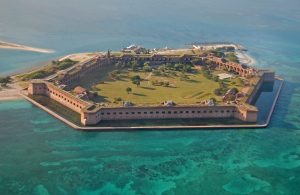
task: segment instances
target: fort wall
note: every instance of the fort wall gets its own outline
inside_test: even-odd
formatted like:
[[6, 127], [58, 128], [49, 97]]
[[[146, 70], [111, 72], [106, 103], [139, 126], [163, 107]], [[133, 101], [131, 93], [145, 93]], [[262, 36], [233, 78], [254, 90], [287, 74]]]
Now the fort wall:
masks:
[[103, 120], [118, 120], [151, 119], [167, 119], [190, 118], [233, 118], [238, 109], [234, 105], [228, 106], [206, 106], [196, 105], [194, 106], [175, 106], [169, 107], [165, 106], [149, 107], [130, 107], [108, 108], [101, 108], [94, 112], [83, 112], [82, 119], [81, 117], [81, 122], [86, 125], [94, 125], [98, 123]]
[[112, 63], [111, 59], [103, 57], [96, 57], [91, 60], [87, 62], [81, 64], [75, 67], [74, 68], [74, 69], [69, 72], [66, 73], [62, 73], [58, 76], [60, 77], [58, 80], [59, 84], [62, 84], [69, 85], [75, 82], [75, 81], [79, 81], [81, 77], [85, 76], [86, 74], [90, 72], [99, 70], [103, 67], [109, 65], [113, 64]]
[[248, 98], [246, 102], [246, 103], [251, 104], [252, 104], [254, 99], [264, 83], [267, 82], [274, 82], [275, 80], [275, 72], [271, 71], [265, 71], [261, 72], [260, 80], [258, 82], [254, 88], [254, 89]]
[[30, 84], [28, 90], [28, 94], [31, 95], [43, 95], [48, 97], [54, 100], [71, 109], [79, 113], [81, 113], [83, 108], [84, 108], [90, 105], [90, 103], [86, 102], [59, 88], [50, 83], [42, 81], [41, 82], [35, 81]]
[[[112, 108], [98, 107], [88, 102], [84, 101], [61, 89], [50, 82], [41, 80], [37, 81], [33, 81], [28, 88], [28, 93], [31, 95], [44, 95], [81, 114], [81, 123], [84, 125], [95, 125], [103, 120], [119, 120], [142, 119], [167, 119], [190, 118], [235, 118], [249, 122], [256, 122], [258, 113], [258, 110], [254, 107], [250, 105], [220, 105], [214, 106], [200, 105], [178, 106], [167, 106], [145, 107], [120, 107]], [[113, 64], [113, 63], [121, 60], [123, 62], [134, 60], [141, 60], [149, 61], [155, 64], [171, 62], [189, 62], [194, 56], [171, 57], [157, 56], [139, 58], [130, 56], [122, 56], [117, 58], [97, 57], [76, 67], [70, 72], [65, 73], [59, 80], [59, 84], [64, 84], [68, 85], [84, 76], [88, 73], [97, 70], [101, 70], [102, 67]], [[272, 71], [262, 75], [262, 76], [251, 95], [248, 98], [247, 102], [251, 102], [261, 86], [263, 82], [274, 80], [274, 74]], [[248, 73], [243, 69], [233, 69], [243, 76], [254, 73], [254, 69], [247, 69]], [[228, 69], [225, 64], [218, 64], [218, 65]], [[236, 67], [232, 64], [231, 68]]]

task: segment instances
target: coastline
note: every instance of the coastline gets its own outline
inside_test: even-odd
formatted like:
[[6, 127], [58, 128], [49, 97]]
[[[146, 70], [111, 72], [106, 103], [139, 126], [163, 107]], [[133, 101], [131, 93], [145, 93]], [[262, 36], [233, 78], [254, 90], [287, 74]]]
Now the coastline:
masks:
[[237, 51], [235, 52], [238, 58], [239, 62], [243, 64], [250, 65], [250, 66], [255, 64], [256, 62], [254, 58], [253, 58], [245, 52], [239, 51]]
[[12, 96], [0, 97], [0, 102], [9, 101], [15, 100], [19, 100], [24, 99], [22, 96], [18, 95], [14, 96]]
[[0, 49], [4, 49], [17, 50], [29, 51], [33, 52], [42, 53], [54, 53], [55, 51], [50, 49], [46, 49], [42, 48], [32, 47], [20, 44], [8, 42], [2, 41], [0, 39]]
[[2, 88], [1, 87], [0, 94], [0, 101], [7, 101], [12, 100], [23, 99], [21, 95], [20, 94], [21, 87], [18, 84], [12, 83], [13, 84], [9, 84], [8, 87]]
[[255, 59], [250, 56], [247, 52], [246, 48], [241, 45], [232, 43], [228, 44], [221, 44], [215, 43], [217, 44], [205, 44], [193, 45], [191, 46], [195, 49], [207, 50], [220, 48], [225, 47], [234, 47], [236, 56], [237, 56], [240, 63], [251, 66], [252, 64], [253, 66], [256, 62]]

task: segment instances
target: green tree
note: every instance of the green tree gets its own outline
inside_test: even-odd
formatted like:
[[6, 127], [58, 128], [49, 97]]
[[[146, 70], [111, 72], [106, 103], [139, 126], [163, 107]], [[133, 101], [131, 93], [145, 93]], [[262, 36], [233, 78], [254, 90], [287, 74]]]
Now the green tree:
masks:
[[201, 65], [202, 63], [201, 59], [194, 59], [190, 61], [192, 62], [191, 63], [194, 65]]
[[185, 64], [183, 67], [183, 71], [186, 72], [190, 72], [192, 69], [192, 65], [188, 64]]
[[7, 84], [11, 82], [12, 79], [8, 76], [6, 77], [0, 77], [0, 83], [3, 84], [7, 85]]
[[132, 92], [132, 88], [128, 87], [127, 86], [126, 91], [128, 94]]
[[131, 80], [133, 84], [137, 85], [137, 88], [139, 86], [141, 81], [141, 77], [138, 75], [136, 75], [132, 77]]
[[215, 104], [217, 102], [216, 98], [213, 97], [209, 99], [212, 100]]
[[175, 64], [174, 67], [176, 71], [181, 71], [183, 68], [183, 64]]

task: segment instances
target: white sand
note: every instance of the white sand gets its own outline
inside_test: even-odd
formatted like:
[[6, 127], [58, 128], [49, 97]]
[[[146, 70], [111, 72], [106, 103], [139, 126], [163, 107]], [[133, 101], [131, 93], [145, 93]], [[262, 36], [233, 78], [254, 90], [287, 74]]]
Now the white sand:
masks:
[[198, 49], [202, 48], [203, 50], [207, 50], [220, 48], [225, 47], [234, 47], [236, 51], [237, 50], [241, 48], [244, 48], [240, 45], [236, 44], [206, 44], [204, 45], [193, 45], [193, 48]]
[[77, 53], [68, 55], [60, 58], [59, 61], [61, 61], [68, 58], [72, 60], [81, 62], [92, 58], [96, 56], [98, 54], [99, 54], [99, 52], [97, 53], [93, 53], [89, 52], [91, 53]]
[[244, 51], [238, 50], [241, 49], [246, 49], [242, 46], [237, 44], [211, 44], [207, 45], [193, 45], [193, 48], [198, 49], [202, 48], [204, 50], [215, 49], [224, 47], [228, 47], [230, 46], [235, 48], [235, 52], [240, 62], [240, 63], [248, 65], [252, 65], [256, 63], [256, 61]]
[[19, 95], [21, 94], [20, 93], [21, 87], [15, 84], [9, 84], [8, 87], [4, 88], [1, 88], [0, 93], [0, 101], [9, 100], [17, 99], [21, 99], [23, 97]]
[[19, 44], [6, 42], [2, 41], [0, 41], [0, 49], [5, 49], [20, 50], [36, 52], [41, 53], [54, 53], [54, 50], [39, 48], [32, 47]]

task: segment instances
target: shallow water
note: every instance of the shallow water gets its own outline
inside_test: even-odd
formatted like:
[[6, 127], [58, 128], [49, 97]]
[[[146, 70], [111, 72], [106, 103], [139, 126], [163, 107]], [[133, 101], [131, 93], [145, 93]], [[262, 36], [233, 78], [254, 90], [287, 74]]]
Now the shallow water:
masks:
[[191, 194], [299, 194], [300, 172], [300, 75], [300, 5], [298, 0], [281, 1], [256, 0], [250, 1], [232, 0], [172, 1], [161, 0], [143, 1], [130, 0], [126, 1], [116, 0], [90, 1], [58, 0], [46, 1], [32, 0], [25, 1], [15, 0], [5, 0], [0, 2], [0, 39], [56, 50], [54, 54], [39, 54], [21, 51], [0, 50], [0, 74], [7, 74], [68, 53], [95, 50], [119, 49], [132, 43], [142, 44], [148, 47], [179, 47], [191, 41], [236, 41], [246, 46], [252, 56], [256, 58], [258, 67], [270, 67], [287, 80], [285, 84], [270, 125], [267, 129], [196, 131], [161, 131], [90, 133], [75, 131], [32, 105], [25, 101], [12, 101], [0, 102], [0, 194]]

